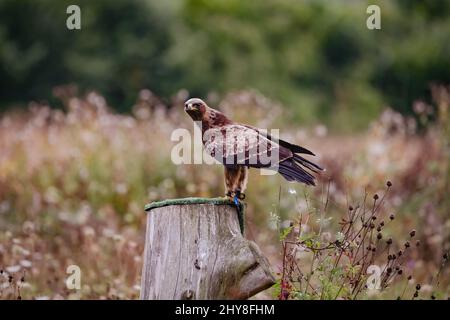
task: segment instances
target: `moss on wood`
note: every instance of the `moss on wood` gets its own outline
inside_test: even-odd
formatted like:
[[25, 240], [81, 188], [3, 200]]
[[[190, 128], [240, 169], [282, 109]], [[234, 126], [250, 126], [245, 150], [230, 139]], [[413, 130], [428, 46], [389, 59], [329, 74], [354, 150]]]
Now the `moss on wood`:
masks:
[[144, 210], [148, 212], [155, 208], [158, 208], [166, 206], [177, 205], [207, 204], [218, 205], [229, 205], [235, 207], [237, 210], [240, 227], [242, 234], [244, 233], [245, 219], [244, 221], [245, 213], [245, 205], [242, 201], [237, 205], [232, 201], [230, 199], [221, 197], [215, 198], [191, 197], [186, 198], [170, 199], [152, 202], [144, 206]]

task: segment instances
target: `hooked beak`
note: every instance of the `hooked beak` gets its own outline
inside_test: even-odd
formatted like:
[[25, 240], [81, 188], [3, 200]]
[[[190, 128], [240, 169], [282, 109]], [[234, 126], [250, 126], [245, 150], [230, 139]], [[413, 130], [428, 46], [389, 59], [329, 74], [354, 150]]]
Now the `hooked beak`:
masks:
[[198, 111], [198, 109], [196, 105], [195, 107], [192, 103], [188, 103], [184, 105], [184, 110], [187, 112], [193, 112]]

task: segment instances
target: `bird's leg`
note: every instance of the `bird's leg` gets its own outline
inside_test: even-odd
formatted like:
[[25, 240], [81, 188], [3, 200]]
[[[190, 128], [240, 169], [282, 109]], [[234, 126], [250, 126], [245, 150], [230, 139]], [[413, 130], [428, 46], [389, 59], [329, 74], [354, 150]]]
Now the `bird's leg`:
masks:
[[235, 190], [235, 197], [234, 201], [243, 200], [245, 199], [245, 195], [243, 192], [245, 189], [247, 184], [248, 172], [248, 168], [244, 166], [240, 166], [242, 167], [239, 167], [239, 172]]
[[226, 196], [229, 200], [234, 202], [236, 183], [239, 176], [239, 168], [229, 167], [225, 167], [225, 187], [227, 191]]

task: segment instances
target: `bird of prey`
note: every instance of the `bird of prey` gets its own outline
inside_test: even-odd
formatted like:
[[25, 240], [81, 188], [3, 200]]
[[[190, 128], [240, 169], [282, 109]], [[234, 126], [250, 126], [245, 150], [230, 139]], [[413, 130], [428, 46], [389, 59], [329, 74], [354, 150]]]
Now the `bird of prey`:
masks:
[[202, 100], [198, 98], [191, 98], [185, 102], [184, 109], [201, 129], [203, 145], [207, 153], [224, 165], [225, 171], [225, 178], [226, 196], [232, 199], [236, 202], [245, 198], [245, 192], [248, 174], [248, 168], [264, 168], [277, 171], [288, 181], [294, 181], [310, 185], [315, 185], [315, 178], [313, 173], [318, 173], [324, 169], [298, 154], [314, 155], [314, 153], [305, 148], [290, 143], [280, 139], [276, 139], [267, 134], [264, 130], [247, 125], [234, 122], [228, 118], [222, 113], [210, 107]]

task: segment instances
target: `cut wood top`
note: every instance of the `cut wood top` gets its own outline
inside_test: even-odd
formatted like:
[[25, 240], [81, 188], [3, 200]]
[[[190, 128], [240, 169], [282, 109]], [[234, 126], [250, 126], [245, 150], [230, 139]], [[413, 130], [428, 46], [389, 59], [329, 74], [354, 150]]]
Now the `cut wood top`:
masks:
[[167, 206], [178, 205], [192, 205], [201, 204], [224, 205], [228, 205], [236, 208], [237, 210], [241, 232], [244, 233], [244, 226], [245, 204], [240, 201], [238, 206], [232, 201], [230, 199], [222, 197], [213, 198], [195, 197], [189, 197], [185, 198], [167, 199], [159, 201], [155, 201], [145, 205], [144, 209], [147, 213], [153, 209]]

